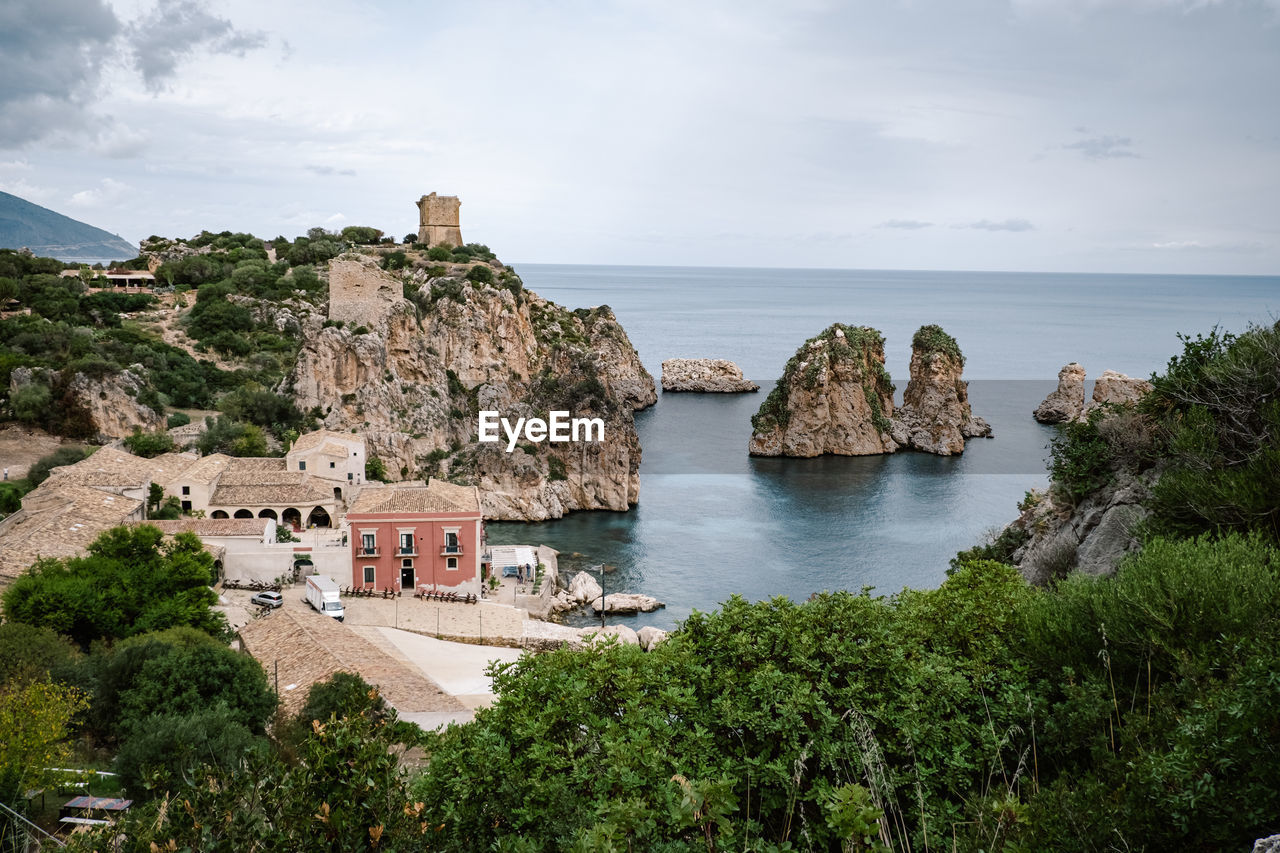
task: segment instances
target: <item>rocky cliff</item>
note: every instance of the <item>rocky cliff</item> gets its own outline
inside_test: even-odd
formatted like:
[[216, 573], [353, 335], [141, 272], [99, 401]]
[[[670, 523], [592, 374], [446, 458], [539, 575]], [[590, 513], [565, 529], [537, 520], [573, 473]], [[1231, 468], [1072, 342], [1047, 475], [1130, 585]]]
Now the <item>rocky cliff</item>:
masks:
[[[497, 265], [422, 266], [398, 275], [385, 272], [370, 258], [350, 253], [331, 261], [329, 319], [312, 314], [300, 318], [303, 342], [296, 367], [283, 386], [304, 410], [319, 410], [327, 428], [360, 430], [393, 477], [439, 476], [479, 485], [487, 518], [529, 520], [556, 518], [575, 508], [625, 510], [638, 500], [640, 452], [632, 412], [656, 401], [655, 385], [608, 306], [570, 311], [525, 290], [516, 274]], [[567, 410], [575, 417], [599, 417], [605, 422], [604, 441], [555, 444], [524, 439], [508, 454], [505, 433], [499, 443], [479, 443], [477, 412], [494, 409], [514, 424], [518, 417], [548, 417], [549, 410]]]
[[759, 390], [759, 385], [743, 378], [741, 368], [733, 362], [723, 359], [690, 359], [679, 358], [662, 361], [662, 386], [664, 391], [673, 392], [728, 393], [753, 392]]
[[13, 368], [10, 379], [10, 396], [27, 386], [41, 386], [48, 391], [50, 404], [74, 410], [74, 417], [68, 416], [65, 420], [76, 425], [78, 437], [105, 442], [129, 436], [136, 428], [146, 432], [164, 429], [165, 417], [139, 401], [147, 387], [145, 380], [146, 370], [141, 364], [136, 364], [119, 372], [106, 372], [99, 376], [80, 372], [70, 374], [43, 368]]
[[878, 331], [869, 327], [855, 327], [836, 323], [803, 344], [786, 365], [782, 376], [752, 419], [753, 432], [749, 446], [750, 455], [812, 457], [827, 453], [841, 455], [869, 455], [895, 452], [897, 445], [890, 434], [894, 387], [884, 366], [884, 339]]
[[895, 441], [902, 447], [944, 456], [964, 453], [966, 437], [991, 437], [991, 429], [984, 419], [973, 416], [968, 399], [967, 384], [961, 377], [964, 364], [964, 357], [955, 339], [937, 325], [921, 326], [913, 338], [909, 381], [904, 393], [903, 404], [893, 416], [891, 433]]

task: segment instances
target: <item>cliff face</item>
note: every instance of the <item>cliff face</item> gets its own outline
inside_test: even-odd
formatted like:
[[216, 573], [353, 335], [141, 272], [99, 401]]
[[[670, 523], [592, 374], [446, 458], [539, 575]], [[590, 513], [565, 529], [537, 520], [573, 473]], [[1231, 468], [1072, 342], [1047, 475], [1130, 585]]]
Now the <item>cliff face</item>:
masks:
[[104, 442], [129, 436], [136, 429], [148, 432], [165, 428], [165, 417], [137, 400], [146, 387], [144, 366], [136, 364], [129, 369], [97, 377], [78, 372], [69, 376], [44, 368], [14, 368], [10, 380], [11, 394], [26, 386], [36, 384], [52, 389], [53, 405], [69, 406], [79, 410], [84, 426], [84, 437]]
[[884, 339], [876, 329], [835, 324], [805, 343], [788, 362], [781, 378], [752, 419], [753, 432], [749, 446], [750, 455], [811, 457], [827, 453], [842, 455], [869, 455], [895, 452], [897, 446], [890, 434], [894, 388], [884, 367]]
[[[302, 318], [303, 342], [297, 365], [285, 384], [303, 410], [319, 408], [327, 428], [360, 430], [392, 477], [442, 476], [479, 485], [487, 518], [523, 520], [556, 518], [573, 509], [626, 509], [638, 500], [640, 451], [632, 412], [656, 401], [655, 385], [608, 307], [570, 311], [525, 290], [513, 273], [504, 270], [494, 282], [472, 282], [458, 275], [438, 276], [420, 270], [400, 278], [380, 270], [367, 258], [349, 255], [331, 262], [330, 314], [347, 318], [340, 323], [313, 315]], [[575, 417], [600, 417], [605, 423], [604, 442], [536, 443], [523, 438], [510, 454], [504, 432], [499, 443], [479, 443], [477, 412], [494, 409], [514, 424], [518, 417], [547, 417], [550, 410], [567, 410]]]
[[921, 327], [914, 336], [909, 381], [905, 391], [903, 405], [894, 415], [892, 433], [894, 440], [903, 447], [944, 456], [963, 453], [967, 437], [990, 437], [992, 428], [982, 419], [973, 416], [967, 396], [967, 384], [961, 377], [964, 364], [964, 358], [955, 340], [937, 325]]

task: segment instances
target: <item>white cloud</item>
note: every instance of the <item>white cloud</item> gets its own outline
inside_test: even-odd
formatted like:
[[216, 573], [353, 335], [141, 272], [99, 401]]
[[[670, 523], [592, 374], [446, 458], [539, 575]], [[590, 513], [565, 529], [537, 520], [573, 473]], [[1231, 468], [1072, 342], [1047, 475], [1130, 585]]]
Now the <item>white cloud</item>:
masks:
[[131, 196], [132, 190], [130, 186], [122, 182], [109, 178], [103, 178], [97, 187], [89, 188], [73, 193], [68, 200], [68, 205], [78, 208], [89, 209], [96, 209], [115, 205], [125, 201]]

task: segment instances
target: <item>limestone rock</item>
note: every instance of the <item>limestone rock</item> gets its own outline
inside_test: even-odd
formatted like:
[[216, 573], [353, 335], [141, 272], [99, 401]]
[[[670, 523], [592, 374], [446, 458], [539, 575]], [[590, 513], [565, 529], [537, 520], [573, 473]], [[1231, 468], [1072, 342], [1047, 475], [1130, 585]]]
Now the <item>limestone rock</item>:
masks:
[[1011, 555], [1011, 561], [1032, 584], [1047, 584], [1074, 570], [1094, 575], [1110, 575], [1124, 556], [1141, 546], [1134, 533], [1135, 526], [1149, 514], [1142, 504], [1160, 473], [1157, 467], [1135, 475], [1123, 470], [1117, 472], [1113, 482], [1086, 496], [1074, 505], [1061, 502], [1051, 493], [1033, 492], [1020, 517], [1010, 524], [1002, 536], [1023, 542]]
[[1039, 423], [1052, 424], [1063, 423], [1078, 418], [1084, 406], [1084, 382], [1086, 374], [1085, 370], [1080, 364], [1073, 362], [1064, 366], [1059, 372], [1057, 389], [1048, 396], [1036, 409], [1033, 416]]
[[570, 581], [568, 595], [571, 600], [578, 604], [584, 604], [600, 597], [602, 593], [602, 588], [595, 578], [586, 572], [580, 572]]
[[759, 385], [743, 378], [742, 370], [734, 362], [722, 359], [690, 359], [679, 358], [662, 361], [662, 387], [664, 391], [681, 392], [735, 393], [759, 391]]
[[[166, 428], [164, 416], [137, 400], [138, 395], [146, 388], [145, 367], [136, 364], [124, 370], [97, 378], [84, 373], [75, 373], [66, 384], [65, 391], [70, 400], [64, 397], [62, 403], [55, 399], [55, 404], [80, 406], [95, 433], [96, 441], [105, 442], [129, 436], [136, 428], [148, 433]], [[10, 374], [10, 395], [25, 385], [40, 384], [52, 388], [58, 381], [57, 373], [46, 368], [17, 367]]]
[[[580, 629], [585, 639], [593, 645], [598, 645], [608, 642], [609, 638], [616, 637], [619, 645], [641, 645], [637, 632], [628, 626], [620, 625], [609, 625], [602, 628], [594, 629]], [[595, 633], [594, 641], [590, 640], [589, 635]]]
[[805, 343], [787, 363], [782, 376], [752, 419], [753, 432], [749, 446], [750, 455], [811, 457], [823, 454], [866, 455], [894, 452], [898, 446], [889, 433], [893, 406], [893, 386], [884, 367], [883, 336], [870, 327], [853, 327], [836, 323]]
[[597, 597], [591, 601], [591, 608], [598, 613], [603, 609], [608, 613], [624, 613], [651, 612], [665, 606], [662, 602], [650, 596], [632, 593], [610, 593], [602, 597]]
[[[340, 327], [313, 313], [297, 317], [303, 331], [297, 366], [281, 386], [304, 412], [318, 406], [329, 429], [359, 429], [391, 475], [415, 479], [439, 475], [479, 486], [486, 518], [542, 521], [575, 509], [626, 510], [638, 500], [640, 449], [632, 412], [656, 401], [655, 384], [608, 307], [569, 311], [524, 289], [514, 274], [502, 270], [493, 283], [473, 282], [454, 275], [439, 277], [417, 269], [399, 277], [381, 270], [373, 258], [349, 254], [330, 262], [330, 314], [346, 318]], [[553, 444], [525, 442], [508, 454], [505, 442], [478, 442], [477, 411], [494, 409], [514, 423], [519, 417], [547, 417], [550, 410], [570, 411], [570, 417], [600, 417], [605, 424], [603, 441]]]
[[639, 629], [638, 634], [639, 643], [645, 651], [650, 651], [660, 643], [664, 641], [667, 636], [667, 632], [653, 626], [645, 626]]
[[1110, 370], [1105, 370], [1095, 383], [1090, 403], [1084, 406], [1080, 415], [1081, 419], [1087, 418], [1092, 410], [1104, 405], [1133, 405], [1153, 389], [1151, 383], [1145, 380], [1132, 378], [1122, 373]]
[[991, 437], [991, 428], [984, 420], [973, 416], [967, 396], [967, 384], [961, 377], [964, 359], [955, 340], [937, 325], [922, 326], [913, 338], [910, 378], [905, 392], [903, 405], [892, 417], [892, 437], [902, 447], [945, 456], [963, 453], [966, 437]]
[[1280, 833], [1256, 840], [1252, 849], [1252, 853], [1280, 853]]

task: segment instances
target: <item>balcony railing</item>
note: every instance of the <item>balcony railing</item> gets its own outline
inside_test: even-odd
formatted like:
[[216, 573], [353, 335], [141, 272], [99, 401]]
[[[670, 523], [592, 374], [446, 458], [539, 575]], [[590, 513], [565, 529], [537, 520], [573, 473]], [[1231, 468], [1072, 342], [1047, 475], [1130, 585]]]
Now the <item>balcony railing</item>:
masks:
[[380, 552], [375, 545], [373, 548], [368, 548], [362, 547], [358, 553], [358, 556], [365, 557], [378, 557]]
[[412, 546], [407, 548], [402, 546], [396, 551], [399, 556], [417, 556], [416, 551]]
[[461, 545], [445, 545], [441, 552], [442, 556], [452, 556], [461, 555], [463, 552]]

